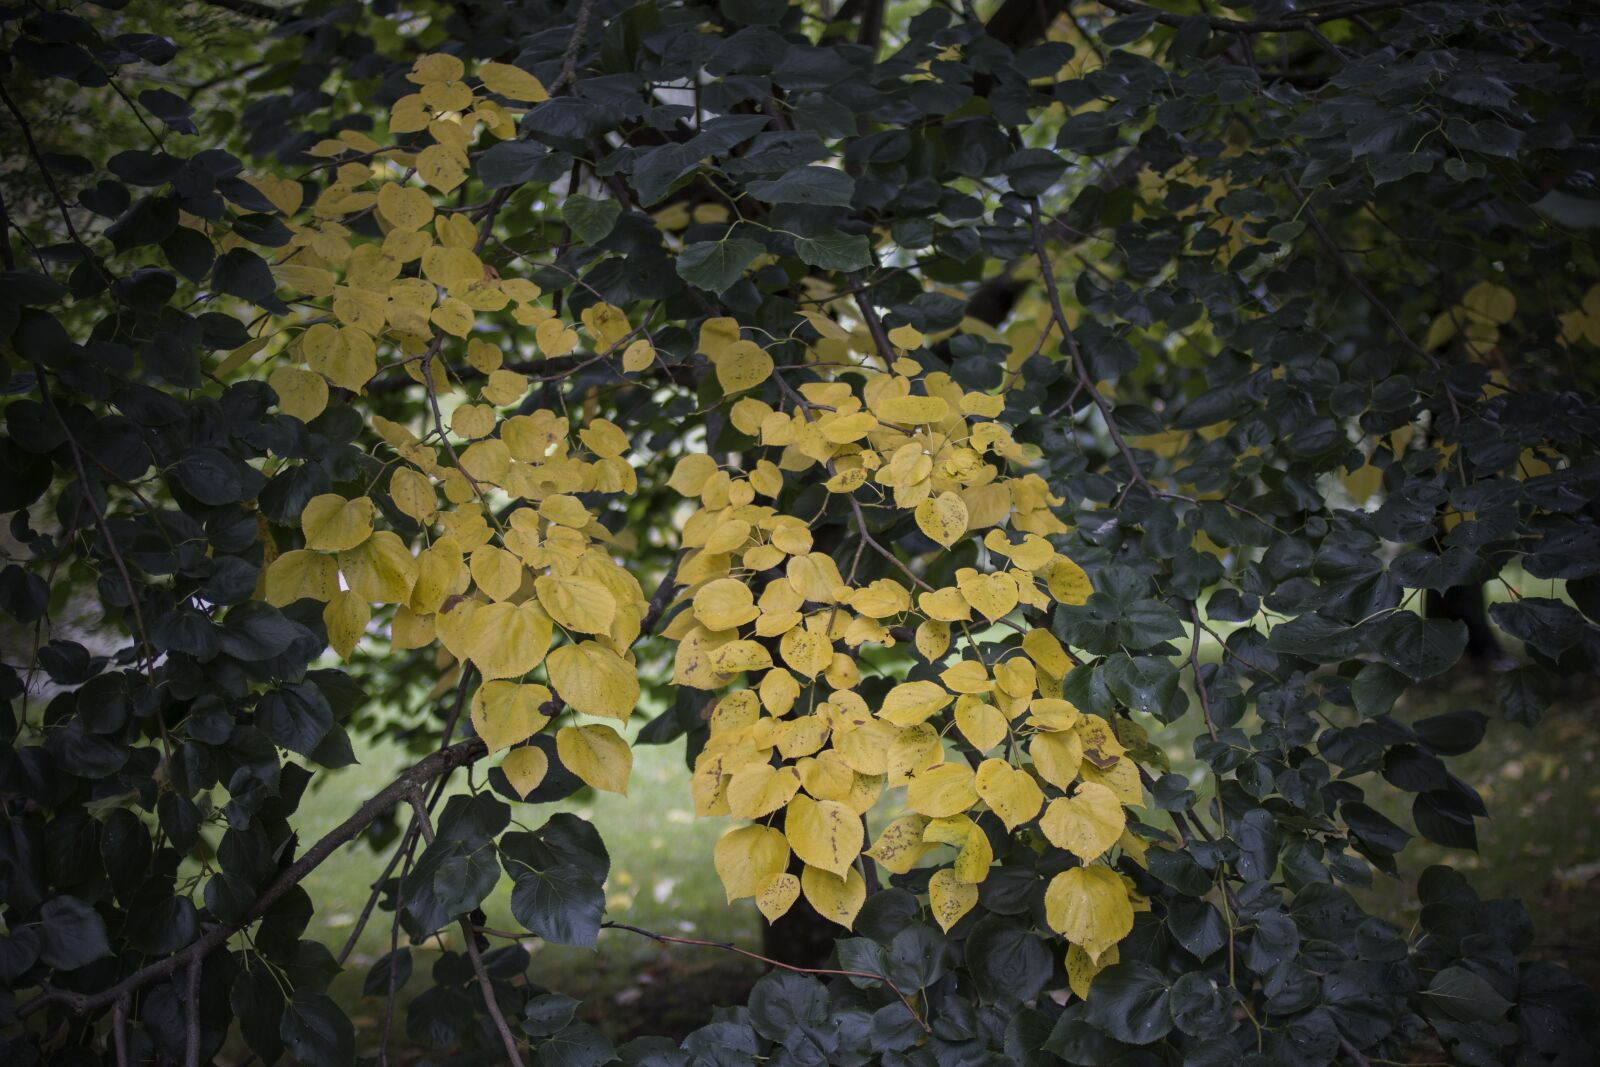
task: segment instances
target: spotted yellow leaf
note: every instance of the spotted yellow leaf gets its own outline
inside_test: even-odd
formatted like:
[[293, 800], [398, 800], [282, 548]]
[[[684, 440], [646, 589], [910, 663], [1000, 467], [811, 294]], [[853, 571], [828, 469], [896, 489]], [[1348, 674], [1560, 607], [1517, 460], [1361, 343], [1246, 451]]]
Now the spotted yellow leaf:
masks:
[[801, 885], [806, 899], [821, 916], [848, 929], [852, 926], [865, 900], [866, 892], [865, 882], [857, 868], [849, 867], [842, 876], [826, 869], [808, 865], [802, 870]]
[[917, 505], [914, 511], [914, 518], [919, 528], [927, 537], [947, 549], [955, 544], [967, 530], [969, 517], [968, 510], [961, 498], [953, 492], [945, 491], [937, 496], [925, 499]]
[[801, 892], [800, 879], [791, 873], [784, 872], [773, 876], [766, 881], [755, 895], [758, 909], [769, 922], [773, 922], [784, 915], [798, 898]]
[[849, 807], [839, 802], [814, 800], [803, 794], [794, 797], [786, 810], [785, 833], [794, 852], [805, 863], [840, 876], [849, 869], [862, 850], [864, 832], [860, 817]]
[[928, 885], [930, 910], [943, 931], [947, 932], [977, 904], [979, 892], [978, 885], [963, 882], [958, 879], [953, 869], [943, 867], [931, 877]]

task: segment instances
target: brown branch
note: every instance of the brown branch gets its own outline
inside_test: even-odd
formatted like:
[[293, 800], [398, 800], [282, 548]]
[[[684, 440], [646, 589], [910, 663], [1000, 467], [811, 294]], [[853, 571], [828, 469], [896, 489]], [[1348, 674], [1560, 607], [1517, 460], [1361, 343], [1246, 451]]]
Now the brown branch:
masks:
[[303, 880], [339, 848], [355, 837], [380, 815], [408, 797], [417, 787], [456, 767], [475, 762], [488, 754], [482, 741], [474, 738], [461, 742], [425, 757], [360, 806], [357, 811], [311, 846], [299, 859], [282, 871], [253, 901], [238, 922], [213, 926], [190, 946], [141, 968], [110, 987], [92, 994], [59, 990], [46, 991], [17, 1008], [18, 1018], [25, 1018], [54, 1003], [62, 1004], [78, 1015], [98, 1010], [216, 950], [237, 932], [261, 917], [275, 902]]
[[[486, 1008], [499, 1034], [509, 1062], [516, 1067], [526, 1067], [517, 1040], [511, 1032], [495, 996], [493, 985], [476, 942], [476, 935], [467, 917], [463, 915], [458, 920], [464, 939], [466, 951], [480, 987]], [[423, 838], [430, 847], [434, 842], [435, 836], [430, 817], [419, 788], [413, 790], [406, 796], [413, 809]]]
[[554, 85], [550, 87], [549, 92], [552, 96], [561, 89], [575, 80], [577, 59], [586, 41], [592, 7], [592, 0], [582, 0], [575, 20], [573, 33], [564, 52], [561, 72]]
[[113, 1015], [112, 1035], [117, 1067], [129, 1067], [129, 1055], [127, 1043], [127, 1026], [131, 995], [125, 994], [117, 998]]
[[784, 962], [764, 956], [731, 943], [665, 935], [620, 922], [608, 921], [601, 923], [602, 928], [624, 930], [664, 944], [677, 944], [713, 948], [732, 952], [777, 968], [803, 974], [851, 977], [880, 981], [898, 997], [924, 1032], [932, 1033], [931, 1028], [916, 1009], [908, 996], [887, 976], [871, 972], [853, 970], [805, 967]]

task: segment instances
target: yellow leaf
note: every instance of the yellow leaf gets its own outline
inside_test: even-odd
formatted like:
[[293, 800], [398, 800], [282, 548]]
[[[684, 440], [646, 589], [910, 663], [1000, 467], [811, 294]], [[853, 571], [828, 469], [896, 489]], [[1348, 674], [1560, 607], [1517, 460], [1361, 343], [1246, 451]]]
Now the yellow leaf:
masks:
[[1047, 923], [1070, 942], [1081, 946], [1094, 960], [1128, 934], [1133, 927], [1133, 910], [1121, 877], [1104, 866], [1091, 865], [1071, 869], [1056, 875], [1047, 889], [1045, 901]]
[[551, 699], [551, 691], [543, 685], [498, 680], [485, 682], [475, 692], [471, 705], [470, 716], [475, 730], [491, 753], [521, 743], [540, 731], [551, 719], [541, 710]]
[[390, 495], [398, 510], [426, 526], [432, 524], [437, 516], [437, 500], [432, 481], [420, 472], [408, 467], [400, 467], [395, 470], [390, 482]]
[[268, 377], [268, 384], [277, 396], [280, 411], [306, 423], [312, 422], [326, 407], [328, 398], [328, 384], [321, 375], [297, 367], [279, 366]]
[[953, 492], [945, 491], [938, 496], [925, 499], [916, 506], [914, 516], [917, 525], [926, 536], [943, 547], [949, 548], [966, 532], [968, 525], [968, 511], [962, 499]]
[[651, 343], [643, 338], [630, 343], [622, 354], [622, 363], [625, 373], [636, 373], [650, 366], [655, 361], [655, 350]]
[[1462, 297], [1462, 306], [1497, 324], [1507, 324], [1514, 317], [1516, 309], [1516, 297], [1506, 288], [1485, 280], [1473, 285]]
[[910, 871], [921, 857], [933, 848], [932, 844], [924, 841], [923, 834], [930, 821], [926, 816], [908, 814], [893, 820], [880, 834], [866, 854], [892, 873], [904, 874]]
[[958, 730], [979, 753], [985, 752], [1004, 741], [1008, 733], [1008, 722], [1004, 714], [994, 706], [970, 696], [958, 699], [955, 712], [955, 720]]
[[1081, 737], [1075, 732], [1038, 732], [1030, 742], [1028, 750], [1041, 777], [1047, 782], [1061, 789], [1066, 789], [1077, 776], [1083, 761], [1083, 745]]
[[349, 588], [368, 601], [374, 603], [401, 604], [408, 600], [418, 574], [417, 563], [404, 543], [397, 535], [389, 531], [379, 531], [353, 549], [339, 553], [339, 565]]
[[842, 876], [808, 864], [802, 871], [801, 884], [805, 897], [821, 916], [848, 929], [851, 927], [865, 900], [866, 888], [861, 873], [852, 866]]
[[522, 561], [510, 552], [492, 545], [483, 545], [474, 550], [471, 556], [470, 567], [471, 574], [479, 589], [493, 601], [506, 600], [516, 593], [521, 585], [524, 569]]
[[1116, 946], [1112, 946], [1101, 953], [1098, 960], [1092, 959], [1082, 946], [1075, 944], [1070, 944], [1066, 953], [1065, 964], [1070, 987], [1075, 995], [1082, 999], [1087, 999], [1093, 979], [1103, 970], [1113, 964], [1119, 962], [1119, 952]]
[[462, 61], [455, 56], [445, 53], [428, 53], [416, 59], [411, 70], [406, 76], [406, 80], [419, 85], [450, 83], [461, 79], [465, 71]]
[[979, 800], [974, 785], [974, 773], [967, 765], [955, 763], [945, 763], [925, 770], [913, 777], [907, 789], [906, 804], [912, 811], [934, 818], [955, 815], [972, 807]]
[[540, 80], [529, 72], [513, 65], [496, 62], [486, 62], [479, 67], [477, 73], [483, 84], [489, 91], [517, 102], [541, 102], [549, 99], [548, 93]]
[[964, 659], [942, 672], [940, 676], [941, 682], [952, 691], [961, 694], [972, 694], [988, 692], [994, 688], [994, 681], [990, 679], [982, 662]]
[[723, 578], [709, 582], [697, 591], [693, 600], [693, 614], [703, 625], [712, 630], [734, 629], [754, 620], [759, 613], [749, 587], [743, 582], [730, 578]]
[[1080, 785], [1072, 797], [1052, 800], [1039, 824], [1052, 844], [1065, 849], [1087, 862], [1103, 854], [1121, 835], [1126, 824], [1125, 812], [1116, 795], [1104, 785], [1086, 782]]
[[727, 784], [727, 800], [730, 813], [736, 817], [751, 819], [761, 818], [785, 806], [794, 798], [800, 787], [800, 777], [792, 767], [777, 768], [767, 763], [757, 762], [738, 768], [731, 776]]
[[1046, 581], [1052, 597], [1061, 603], [1073, 606], [1082, 606], [1093, 592], [1093, 587], [1084, 569], [1065, 556], [1057, 556], [1046, 573]]
[[470, 305], [453, 297], [447, 297], [429, 315], [429, 321], [447, 333], [457, 337], [466, 337], [472, 330], [476, 320]]
[[594, 640], [559, 647], [550, 653], [546, 664], [551, 684], [564, 701], [582, 713], [616, 718], [626, 723], [638, 701], [640, 688], [634, 666], [619, 654]]
[[922, 723], [948, 705], [955, 698], [938, 684], [928, 680], [921, 680], [897, 684], [885, 696], [878, 715], [883, 719], [903, 727]]
[[372, 535], [375, 507], [370, 498], [362, 497], [348, 500], [336, 494], [322, 494], [311, 499], [301, 513], [301, 526], [308, 549], [334, 552], [352, 549], [366, 541]]
[[714, 670], [720, 674], [728, 675], [757, 670], [764, 670], [772, 666], [771, 654], [766, 647], [753, 640], [733, 640], [711, 652], [711, 662]]
[[617, 612], [616, 601], [609, 589], [597, 579], [579, 576], [540, 575], [535, 581], [535, 589], [540, 603], [553, 619], [564, 628], [584, 633], [601, 634], [608, 632]]
[[979, 893], [978, 885], [961, 882], [951, 868], [943, 868], [934, 873], [929, 882], [929, 904], [933, 916], [943, 930], [947, 932], [977, 904]]
[[769, 922], [774, 922], [785, 914], [798, 898], [801, 890], [799, 877], [786, 872], [772, 876], [760, 889], [756, 895], [757, 908]]
[[1072, 663], [1061, 644], [1048, 630], [1032, 629], [1023, 637], [1022, 649], [1041, 671], [1057, 679], [1062, 679], [1072, 670]]
[[425, 148], [418, 154], [415, 165], [419, 176], [428, 184], [443, 193], [448, 194], [464, 182], [467, 176], [457, 152], [442, 144], [434, 144]]
[[786, 839], [780, 830], [759, 825], [750, 825], [730, 830], [719, 839], [714, 848], [714, 865], [724, 885], [727, 901], [756, 896], [775, 876], [784, 872], [789, 862], [790, 850]]
[[565, 767], [587, 784], [597, 789], [626, 795], [633, 759], [631, 751], [624, 740], [609, 725], [564, 726], [558, 731], [556, 740], [558, 756]]
[[[885, 774], [891, 786], [907, 785], [918, 775], [944, 762], [945, 754], [939, 735], [930, 724], [924, 724], [898, 729], [881, 720], [874, 720], [869, 726], [891, 731], [887, 749], [880, 757], [883, 764], [877, 771]], [[848, 744], [835, 744], [844, 755], [851, 755]], [[855, 735], [868, 732], [859, 730], [845, 741], [851, 741]], [[872, 738], [874, 744], [882, 744], [878, 739]]]
[[994, 861], [994, 855], [986, 834], [973, 820], [964, 814], [931, 820], [925, 832], [925, 839], [932, 842], [957, 846], [959, 851], [953, 869], [957, 879], [965, 883], [978, 884], [985, 880]]
[[409, 606], [415, 611], [426, 614], [438, 611], [447, 597], [464, 590], [467, 584], [466, 566], [458, 543], [451, 537], [442, 537], [417, 557], [418, 576], [413, 588]]
[[344, 660], [349, 661], [355, 647], [371, 619], [371, 606], [367, 601], [352, 592], [346, 590], [337, 592], [325, 605], [323, 617], [330, 645]]
[[887, 422], [915, 425], [941, 422], [949, 413], [949, 405], [940, 397], [907, 395], [885, 399], [875, 409], [880, 418]]
[[1002, 759], [987, 759], [979, 767], [975, 776], [975, 788], [977, 793], [1011, 831], [1035, 818], [1043, 804], [1043, 794], [1031, 776], [1021, 769], [1013, 768]]
[[746, 340], [736, 340], [710, 357], [715, 367], [717, 379], [725, 394], [731, 394], [752, 388], [764, 382], [772, 373], [774, 364], [770, 356], [756, 343]]
[[558, 319], [551, 318], [539, 323], [535, 330], [535, 341], [542, 354], [549, 358], [556, 358], [570, 353], [578, 343], [578, 334]]
[[514, 749], [505, 756], [500, 766], [510, 786], [523, 800], [541, 784], [548, 771], [549, 763], [548, 756], [542, 748], [530, 745]]
[[926, 620], [919, 624], [914, 634], [914, 643], [919, 653], [931, 664], [945, 657], [949, 647], [951, 634], [949, 623], [933, 620]]
[[389, 181], [380, 187], [377, 197], [377, 210], [393, 228], [403, 231], [417, 231], [433, 220], [433, 204], [431, 198], [423, 190]]
[[909, 325], [903, 325], [888, 331], [888, 337], [891, 343], [898, 348], [909, 349], [920, 347], [924, 340], [924, 335], [914, 327]]
[[918, 599], [919, 608], [931, 619], [943, 622], [965, 621], [971, 617], [971, 608], [959, 589], [954, 587], [946, 587], [939, 589], [920, 593]]
[[289, 216], [294, 215], [300, 208], [303, 198], [304, 189], [300, 183], [291, 179], [268, 175], [246, 177], [246, 181], [263, 194], [282, 215]]
[[485, 679], [514, 678], [524, 675], [543, 661], [551, 640], [553, 629], [549, 618], [537, 604], [531, 601], [518, 604], [503, 601], [477, 607], [467, 621], [465, 637], [467, 655], [477, 666]]
[[805, 863], [840, 876], [849, 869], [861, 851], [864, 838], [862, 823], [858, 815], [844, 804], [833, 801], [816, 801], [802, 794], [795, 796], [788, 806], [785, 822], [785, 833], [792, 849]]
[[998, 573], [984, 575], [964, 568], [957, 580], [959, 591], [968, 604], [991, 622], [996, 622], [1016, 607], [1018, 600], [1018, 590], [1015, 582], [1008, 574]]
[[309, 550], [293, 550], [278, 556], [267, 569], [265, 581], [265, 600], [274, 606], [282, 607], [304, 598], [330, 602], [339, 591], [337, 564], [333, 558]]
[[832, 660], [831, 644], [825, 636], [803, 627], [796, 627], [783, 634], [780, 640], [780, 653], [785, 663], [796, 672], [808, 678], [814, 678], [829, 667]]

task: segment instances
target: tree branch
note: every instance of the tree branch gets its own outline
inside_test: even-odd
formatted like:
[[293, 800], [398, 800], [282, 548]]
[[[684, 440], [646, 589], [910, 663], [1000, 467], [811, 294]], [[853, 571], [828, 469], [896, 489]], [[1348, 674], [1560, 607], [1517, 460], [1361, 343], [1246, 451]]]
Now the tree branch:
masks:
[[63, 1004], [79, 1015], [99, 1010], [205, 956], [227, 942], [236, 932], [260, 918], [277, 900], [302, 881], [340, 847], [355, 837], [380, 815], [408, 797], [413, 790], [441, 774], [484, 757], [488, 753], [482, 741], [475, 738], [461, 742], [425, 757], [360, 806], [353, 814], [310, 847], [297, 861], [285, 868], [253, 902], [238, 923], [216, 925], [184, 949], [149, 964], [106, 989], [92, 994], [53, 989], [39, 995], [17, 1008], [17, 1016], [23, 1019], [54, 1003]]

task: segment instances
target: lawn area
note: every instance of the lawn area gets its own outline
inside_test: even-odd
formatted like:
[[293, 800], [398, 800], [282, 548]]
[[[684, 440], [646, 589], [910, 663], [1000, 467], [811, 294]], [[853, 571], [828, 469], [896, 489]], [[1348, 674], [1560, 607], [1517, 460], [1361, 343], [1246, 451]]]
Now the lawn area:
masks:
[[[1453, 851], [1416, 839], [1402, 856], [1399, 881], [1378, 875], [1372, 888], [1359, 894], [1370, 909], [1408, 928], [1416, 918], [1414, 880], [1430, 863], [1447, 862], [1466, 872], [1483, 897], [1516, 896], [1527, 902], [1538, 933], [1537, 953], [1573, 966], [1593, 985], [1600, 978], [1600, 837], [1600, 695], [1590, 690], [1568, 692], [1534, 729], [1506, 722], [1493, 704], [1493, 678], [1465, 669], [1407, 694], [1394, 713], [1404, 722], [1458, 708], [1479, 708], [1490, 715], [1489, 733], [1476, 751], [1450, 761], [1456, 774], [1481, 791], [1493, 817], [1479, 824], [1480, 852]], [[714, 842], [732, 821], [694, 819], [681, 743], [638, 747], [629, 797], [584, 792], [558, 805], [519, 808], [517, 820], [534, 827], [559, 806], [594, 822], [612, 854], [607, 917], [664, 933], [760, 946], [760, 919], [749, 900], [727, 905], [710, 859]], [[738, 1002], [760, 969], [748, 960], [716, 950], [661, 946], [626, 932], [604, 931], [596, 951], [548, 946], [530, 938], [533, 980], [585, 1000], [585, 1013], [617, 1037], [646, 1032], [684, 1032], [706, 1019], [713, 1004]], [[342, 945], [387, 857], [356, 845], [319, 868], [305, 886], [319, 905], [319, 922], [309, 933], [336, 951]], [[313, 839], [330, 829], [364, 796], [382, 787], [410, 760], [397, 746], [375, 746], [362, 753], [363, 763], [331, 779], [334, 789], [313, 793], [301, 808], [302, 839]], [[366, 968], [388, 949], [388, 914], [377, 913], [333, 992], [346, 1003], [369, 1049], [381, 1025], [382, 1003], [359, 994]], [[1174, 726], [1152, 730], [1152, 738], [1205, 797], [1210, 788], [1191, 752], [1196, 715]], [[1365, 783], [1377, 806], [1408, 828], [1410, 799], [1375, 778]], [[488, 903], [489, 925], [512, 930], [507, 879]], [[414, 990], [423, 989], [436, 947], [417, 946]], [[452, 929], [442, 939], [451, 948], [459, 937]], [[453, 788], [466, 789], [466, 776], [458, 772]]]

